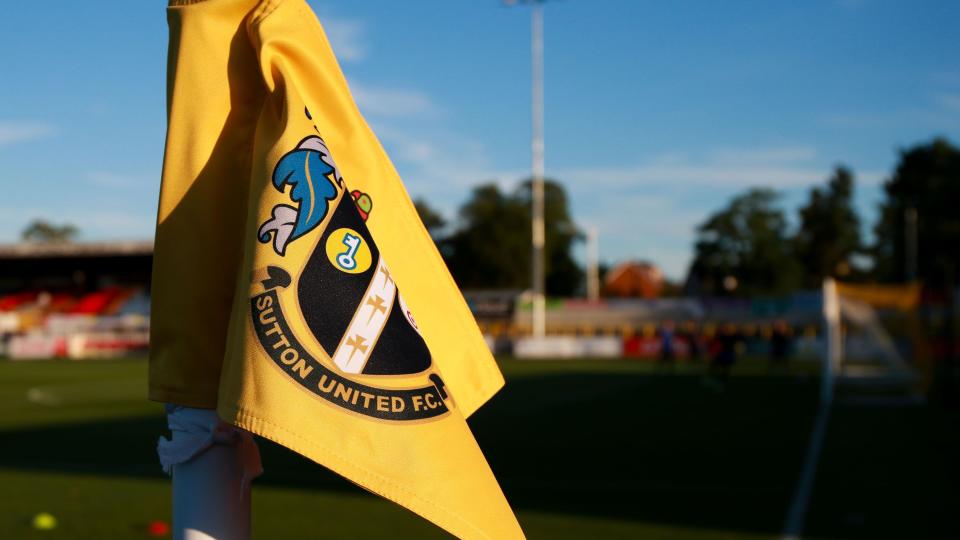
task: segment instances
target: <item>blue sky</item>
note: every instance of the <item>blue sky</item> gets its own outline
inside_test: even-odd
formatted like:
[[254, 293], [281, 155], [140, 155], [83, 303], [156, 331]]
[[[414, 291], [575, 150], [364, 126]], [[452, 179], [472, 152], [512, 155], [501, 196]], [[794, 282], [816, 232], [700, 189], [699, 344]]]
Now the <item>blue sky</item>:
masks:
[[[960, 143], [960, 2], [887, 0], [657, 2], [638, 0], [559, 0], [545, 5], [547, 174], [566, 183], [577, 223], [599, 227], [601, 259], [612, 262], [635, 257], [659, 263], [670, 277], [682, 277], [690, 259], [695, 225], [737, 192], [754, 185], [779, 189], [789, 210], [803, 201], [810, 186], [825, 181], [835, 163], [848, 164], [858, 176], [857, 204], [869, 223], [899, 149], [942, 135]], [[15, 241], [27, 221], [39, 217], [78, 224], [87, 240], [152, 237], [165, 126], [166, 23], [162, 1], [103, 0], [95, 3], [32, 0], [6, 9], [0, 24], [0, 62], [4, 75], [0, 90], [0, 242]], [[529, 9], [503, 6], [498, 0], [316, 1], [312, 3], [330, 35], [357, 100], [415, 197], [422, 196], [452, 219], [474, 185], [491, 180], [511, 189], [529, 170]]]

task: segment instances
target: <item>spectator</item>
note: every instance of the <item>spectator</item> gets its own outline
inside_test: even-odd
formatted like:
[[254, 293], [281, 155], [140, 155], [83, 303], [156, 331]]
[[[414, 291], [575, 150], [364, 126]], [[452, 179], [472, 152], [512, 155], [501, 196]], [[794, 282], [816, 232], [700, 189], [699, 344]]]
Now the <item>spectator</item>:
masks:
[[737, 347], [743, 338], [733, 323], [726, 322], [722, 325], [715, 339], [715, 352], [706, 380], [707, 384], [719, 391], [724, 390], [728, 380], [730, 371], [737, 360]]
[[660, 339], [660, 359], [662, 368], [666, 371], [673, 371], [676, 354], [675, 347], [675, 326], [672, 320], [667, 320], [662, 323], [659, 331]]
[[696, 323], [692, 321], [688, 321], [683, 324], [683, 329], [679, 337], [685, 340], [688, 346], [688, 353], [690, 361], [697, 364], [701, 359], [701, 344], [700, 337]]
[[777, 319], [774, 323], [770, 339], [770, 347], [769, 351], [770, 369], [778, 371], [785, 371], [787, 367], [788, 358], [791, 342], [791, 332], [789, 327], [785, 321]]

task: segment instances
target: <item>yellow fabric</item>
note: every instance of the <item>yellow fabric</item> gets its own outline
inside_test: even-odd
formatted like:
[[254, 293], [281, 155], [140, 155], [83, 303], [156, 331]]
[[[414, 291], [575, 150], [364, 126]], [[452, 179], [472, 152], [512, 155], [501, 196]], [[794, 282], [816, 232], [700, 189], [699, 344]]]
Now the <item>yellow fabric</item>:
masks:
[[399, 503], [462, 538], [523, 538], [522, 532], [464, 419], [502, 387], [503, 379], [467, 307], [420, 220], [394, 168], [356, 108], [322, 28], [303, 0], [211, 0], [170, 2], [169, 124], [159, 211], [154, 269], [150, 398], [198, 407], [216, 407], [222, 418], [301, 453], [371, 491]]
[[241, 264], [249, 195], [251, 154], [256, 123], [265, 93], [255, 55], [242, 23], [259, 0], [220, 0], [169, 9], [170, 44], [168, 56], [168, 129], [156, 233], [152, 291], [150, 399], [195, 407], [215, 408], [234, 291]]

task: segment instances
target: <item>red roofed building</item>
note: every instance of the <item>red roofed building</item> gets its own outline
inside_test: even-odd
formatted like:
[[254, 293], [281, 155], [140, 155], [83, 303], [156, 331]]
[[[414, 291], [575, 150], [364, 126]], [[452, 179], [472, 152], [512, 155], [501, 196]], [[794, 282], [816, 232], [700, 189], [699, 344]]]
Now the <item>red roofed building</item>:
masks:
[[651, 263], [639, 261], [628, 261], [615, 266], [606, 273], [602, 289], [603, 296], [612, 297], [636, 297], [649, 299], [658, 297], [663, 288], [664, 281], [662, 272]]

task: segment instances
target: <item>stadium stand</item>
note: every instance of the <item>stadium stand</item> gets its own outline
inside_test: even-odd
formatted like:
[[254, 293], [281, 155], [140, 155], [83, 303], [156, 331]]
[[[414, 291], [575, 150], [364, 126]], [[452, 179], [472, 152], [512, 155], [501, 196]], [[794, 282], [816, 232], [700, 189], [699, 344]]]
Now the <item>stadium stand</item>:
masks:
[[[680, 360], [707, 358], [718, 324], [735, 322], [746, 354], [766, 355], [773, 321], [785, 320], [791, 327], [793, 356], [818, 357], [823, 345], [819, 330], [820, 308], [818, 292], [799, 293], [783, 298], [749, 300], [697, 298], [649, 298], [651, 290], [629, 292], [625, 286], [650, 273], [648, 265], [629, 263], [611, 274], [622, 287], [619, 293], [636, 297], [608, 297], [595, 302], [582, 299], [552, 299], [547, 306], [547, 343], [533, 343], [526, 337], [530, 331], [530, 301], [521, 290], [465, 292], [465, 296], [492, 350], [524, 357], [536, 356], [653, 359], [661, 355], [660, 325], [665, 321], [677, 323], [673, 353]], [[116, 242], [112, 243], [64, 243], [0, 245], [0, 356], [15, 359], [63, 357], [78, 359], [144, 353], [148, 347], [152, 246], [151, 242]]]
[[147, 242], [78, 244], [68, 243], [0, 245], [0, 355], [15, 359], [66, 357], [75, 359], [127, 355], [144, 352], [148, 346], [149, 322], [149, 283], [152, 260], [152, 244]]

